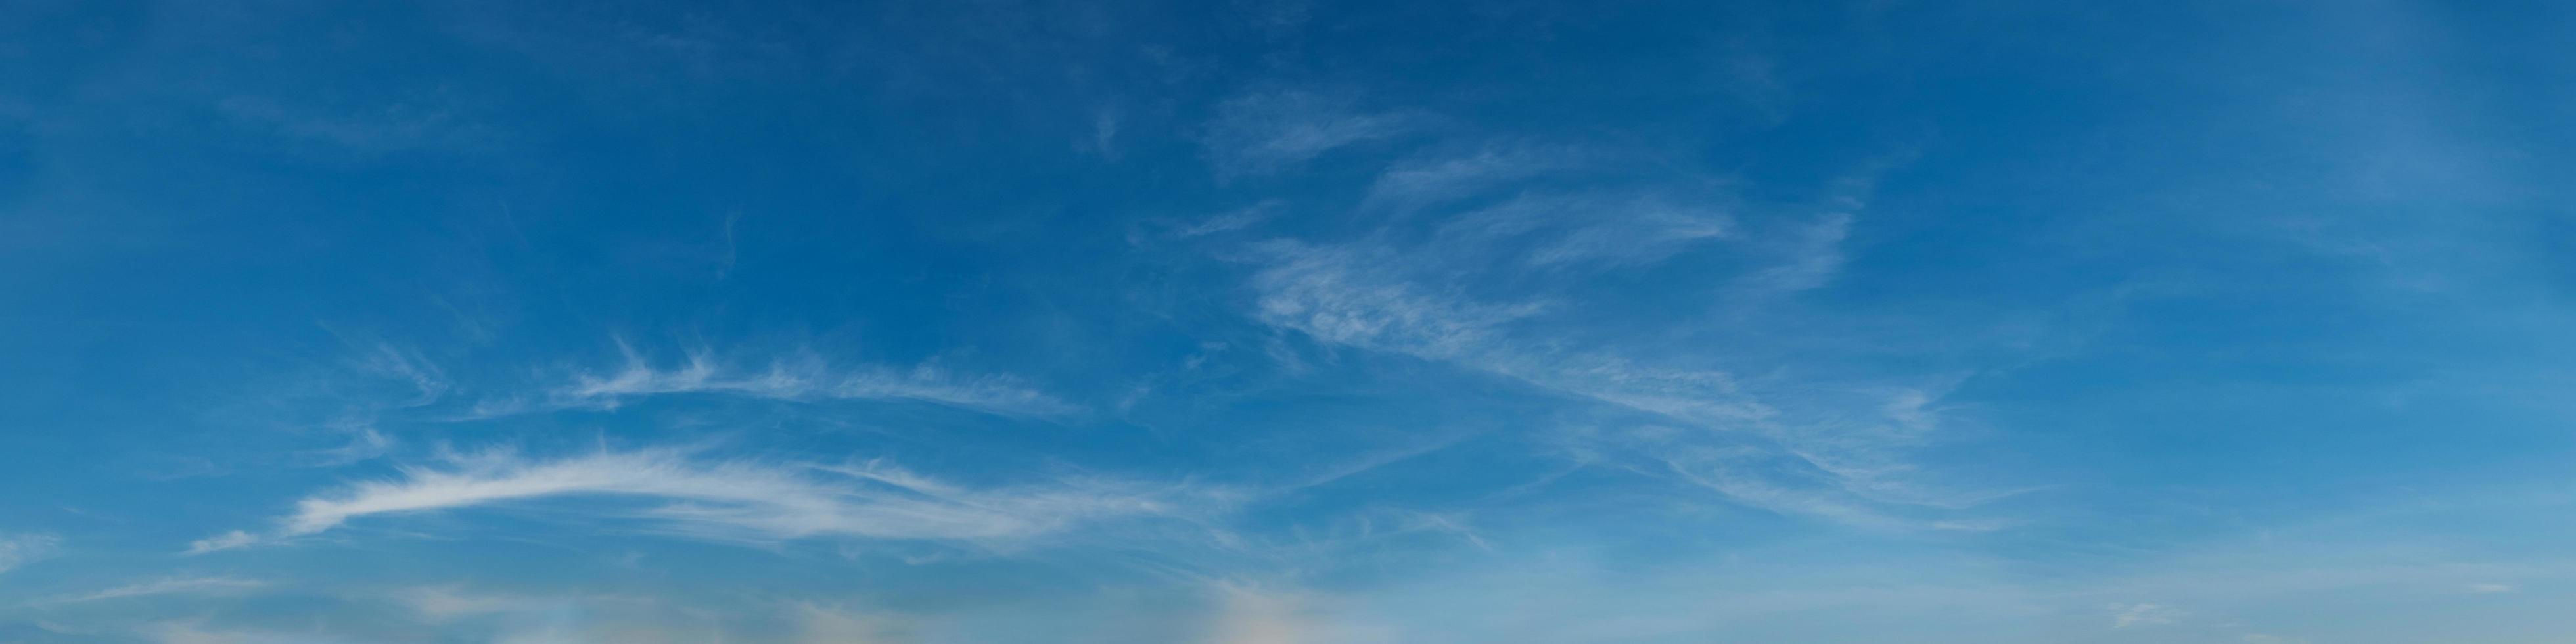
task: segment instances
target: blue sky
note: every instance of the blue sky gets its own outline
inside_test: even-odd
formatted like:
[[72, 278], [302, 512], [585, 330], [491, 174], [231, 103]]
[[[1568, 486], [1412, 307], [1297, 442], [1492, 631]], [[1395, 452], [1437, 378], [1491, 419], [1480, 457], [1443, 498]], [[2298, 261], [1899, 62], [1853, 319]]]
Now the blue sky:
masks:
[[0, 1], [0, 642], [1552, 643], [1557, 642], [2562, 642], [2576, 631], [2576, 431], [2576, 69], [2568, 5], [2532, 2], [1824, 2], [554, 3], [76, 2]]

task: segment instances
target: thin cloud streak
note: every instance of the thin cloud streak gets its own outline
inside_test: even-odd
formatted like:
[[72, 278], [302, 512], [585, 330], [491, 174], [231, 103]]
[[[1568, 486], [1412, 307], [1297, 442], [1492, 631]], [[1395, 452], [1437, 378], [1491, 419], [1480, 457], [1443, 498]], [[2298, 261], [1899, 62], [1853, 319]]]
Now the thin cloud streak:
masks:
[[[1724, 371], [1652, 368], [1621, 357], [1621, 347], [1567, 349], [1523, 340], [1550, 307], [1540, 301], [1498, 305], [1442, 294], [1406, 279], [1404, 269], [1368, 263], [1399, 255], [1278, 243], [1268, 247], [1281, 259], [1253, 277], [1260, 298], [1257, 319], [1328, 343], [1444, 361], [1681, 424], [1684, 429], [1595, 432], [1572, 437], [1590, 457], [1656, 464], [1640, 472], [1667, 470], [1690, 482], [1754, 506], [1825, 517], [1849, 523], [1892, 527], [1925, 525], [1887, 515], [1871, 506], [1890, 505], [1957, 509], [1995, 495], [1938, 491], [1903, 481], [1917, 472], [1902, 460], [1902, 449], [1921, 442], [1937, 422], [1920, 390], [1858, 391], [1829, 401], [1837, 387], [1809, 386], [1796, 406], [1758, 393]], [[1797, 412], [1810, 406], [1885, 410], [1886, 418], [1855, 421]]]
[[[1256, 320], [1330, 344], [1409, 355], [1513, 378], [1544, 389], [1646, 415], [1672, 427], [1579, 430], [1560, 440], [1577, 461], [1600, 461], [1643, 474], [1671, 477], [1753, 506], [1820, 517], [1853, 525], [1895, 528], [1984, 529], [1997, 522], [1904, 518], [1921, 510], [1963, 510], [2001, 495], [1947, 490], [1925, 484], [1904, 451], [1938, 431], [1933, 396], [1921, 387], [1859, 387], [1826, 381], [1750, 387], [1725, 370], [1641, 364], [1642, 347], [1569, 343], [1558, 325], [1590, 299], [1579, 278], [1661, 265], [1702, 242], [1731, 239], [1736, 233], [1733, 218], [1714, 208], [1691, 206], [1650, 187], [1623, 186], [1519, 192], [1499, 201], [1473, 201], [1519, 179], [1576, 172], [1558, 165], [1566, 158], [1489, 147], [1461, 157], [1416, 157], [1385, 171], [1362, 207], [1429, 208], [1387, 224], [1368, 237], [1338, 244], [1276, 239], [1251, 245]], [[1838, 211], [1747, 249], [1767, 248], [1786, 259], [1733, 278], [1747, 301], [1820, 288], [1840, 270], [1854, 217]], [[1859, 197], [1845, 195], [1835, 205], [1858, 209]], [[1851, 409], [1882, 411], [1876, 416], [1850, 414]], [[1447, 213], [1428, 206], [1455, 204]]]
[[1328, 152], [1348, 146], [1395, 137], [1420, 129], [1424, 124], [1419, 116], [1399, 113], [1371, 113], [1358, 109], [1349, 98], [1302, 90], [1247, 93], [1217, 105], [1216, 116], [1201, 139], [1220, 178], [1269, 174], [1297, 166]]
[[1466, 154], [1419, 155], [1395, 162], [1373, 182], [1362, 202], [1362, 210], [1389, 210], [1401, 213], [1469, 198], [1500, 186], [1552, 173], [1575, 169], [1594, 155], [1588, 151], [1565, 147], [1548, 148], [1530, 145], [1498, 145], [1489, 145]]
[[605, 503], [598, 513], [634, 521], [676, 536], [733, 542], [771, 542], [814, 537], [933, 540], [1009, 545], [1099, 521], [1180, 514], [1205, 510], [1204, 499], [1181, 487], [1156, 488], [1112, 481], [1068, 479], [1041, 485], [979, 488], [943, 482], [876, 461], [850, 465], [777, 464], [740, 460], [705, 460], [674, 449], [600, 453], [550, 460], [529, 459], [504, 451], [455, 458], [443, 467], [405, 466], [399, 479], [364, 482], [304, 499], [265, 534], [237, 531], [191, 544], [190, 552], [199, 553], [321, 534], [366, 517], [454, 510], [541, 499], [620, 498], [661, 502], [649, 507]]
[[52, 556], [59, 549], [60, 539], [50, 534], [32, 533], [12, 534], [0, 533], [0, 573], [4, 573], [26, 563]]
[[179, 594], [223, 594], [244, 592], [269, 586], [267, 581], [228, 577], [195, 577], [162, 579], [112, 588], [88, 594], [37, 602], [38, 606], [90, 602], [104, 600]]
[[[660, 395], [719, 394], [786, 400], [913, 400], [1007, 416], [1036, 417], [1059, 416], [1077, 413], [1082, 409], [1049, 394], [1023, 385], [1017, 379], [998, 375], [960, 375], [931, 362], [907, 368], [875, 366], [835, 369], [811, 354], [770, 363], [766, 369], [748, 370], [721, 366], [709, 353], [692, 353], [684, 364], [675, 368], [657, 368], [623, 345], [627, 364], [612, 373], [580, 373], [568, 384], [546, 392], [546, 407], [614, 409], [633, 399]], [[477, 409], [477, 415], [504, 415], [525, 410], [525, 405], [501, 402]]]

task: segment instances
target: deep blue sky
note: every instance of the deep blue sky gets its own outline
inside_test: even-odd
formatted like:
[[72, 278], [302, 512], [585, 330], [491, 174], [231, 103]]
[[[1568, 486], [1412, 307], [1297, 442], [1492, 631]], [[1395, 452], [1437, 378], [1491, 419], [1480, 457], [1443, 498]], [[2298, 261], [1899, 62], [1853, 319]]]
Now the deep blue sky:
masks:
[[2576, 634], [2576, 331], [2576, 9], [2543, 2], [1470, 2], [405, 3], [0, 1], [0, 642], [1592, 643], [1597, 642], [2561, 642]]

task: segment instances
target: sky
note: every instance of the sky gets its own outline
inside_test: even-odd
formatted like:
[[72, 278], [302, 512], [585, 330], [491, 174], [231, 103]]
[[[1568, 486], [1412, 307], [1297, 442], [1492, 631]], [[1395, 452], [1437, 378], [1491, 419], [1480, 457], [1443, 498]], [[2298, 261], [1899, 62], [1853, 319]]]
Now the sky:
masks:
[[1184, 2], [404, 2], [0, 0], [0, 643], [748, 643], [2541, 643], [2576, 637], [2576, 169], [2576, 5], [2410, 1]]

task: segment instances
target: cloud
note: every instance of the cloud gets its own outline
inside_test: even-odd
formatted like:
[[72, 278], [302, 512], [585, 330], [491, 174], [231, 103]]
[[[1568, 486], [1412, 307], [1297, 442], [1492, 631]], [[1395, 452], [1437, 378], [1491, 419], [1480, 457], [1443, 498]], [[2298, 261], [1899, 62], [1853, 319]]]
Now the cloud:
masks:
[[1398, 641], [1382, 629], [1365, 627], [1318, 610], [1318, 598], [1304, 593], [1288, 592], [1239, 583], [1222, 583], [1215, 586], [1217, 605], [1208, 633], [1200, 641], [1206, 644], [1354, 644]]
[[229, 532], [191, 542], [186, 554], [199, 554], [242, 547], [254, 544], [259, 541], [259, 537], [246, 531], [235, 530]]
[[1627, 357], [1654, 353], [1612, 343], [1574, 347], [1557, 334], [1557, 310], [1581, 310], [1580, 293], [1554, 293], [1519, 301], [1486, 301], [1420, 277], [1447, 272], [1422, 268], [1424, 263], [1445, 267], [1430, 248], [1407, 251], [1366, 243], [1324, 246], [1275, 239], [1254, 248], [1269, 261], [1250, 279], [1258, 297], [1255, 319], [1327, 343], [1437, 360], [1517, 380], [1576, 399], [1595, 401], [1653, 420], [1633, 429], [1597, 428], [1573, 432], [1560, 445], [1581, 457], [1678, 479], [1753, 506], [1881, 527], [1991, 528], [1994, 523], [1950, 520], [1920, 521], [1888, 514], [1887, 505], [1959, 510], [1997, 498], [2000, 493], [1949, 490], [1913, 482], [1922, 474], [1906, 461], [1903, 450], [1937, 431], [1937, 390], [1923, 387], [1864, 387], [1826, 382], [1801, 382], [1755, 387], [1724, 370], [1659, 367]]
[[391, 452], [396, 442], [371, 425], [356, 425], [349, 429], [354, 433], [347, 443], [338, 447], [303, 451], [296, 454], [298, 462], [316, 467], [335, 467], [379, 458]]
[[1251, 227], [1271, 217], [1284, 203], [1276, 199], [1262, 201], [1251, 206], [1219, 215], [1197, 222], [1177, 227], [1172, 230], [1172, 235], [1184, 239], [1239, 230]]
[[1732, 231], [1731, 218], [1710, 208], [1675, 204], [1673, 199], [1656, 194], [1619, 191], [1576, 192], [1554, 194], [1526, 194], [1486, 208], [1459, 214], [1441, 227], [1432, 245], [1510, 258], [1508, 262], [1531, 268], [1626, 268], [1656, 264], [1698, 243], [1728, 237]]
[[1395, 137], [1422, 127], [1421, 117], [1396, 113], [1370, 113], [1359, 110], [1349, 98], [1300, 90], [1245, 93], [1219, 104], [1201, 139], [1220, 177], [1269, 174], [1301, 164], [1327, 152], [1350, 145]]
[[323, 533], [365, 517], [466, 509], [519, 501], [583, 498], [641, 500], [650, 505], [611, 503], [595, 511], [606, 516], [635, 521], [671, 535], [722, 541], [768, 542], [813, 537], [943, 540], [1005, 545], [1108, 519], [1179, 514], [1206, 508], [1180, 504], [1186, 490], [1073, 478], [1034, 486], [977, 488], [942, 482], [875, 461], [848, 465], [788, 464], [706, 459], [673, 449], [598, 453], [552, 460], [533, 460], [503, 450], [456, 458], [440, 467], [405, 466], [397, 479], [365, 482], [306, 498], [265, 535], [238, 531], [191, 544], [194, 553]]
[[365, 334], [324, 327], [340, 340], [345, 356], [309, 370], [299, 370], [277, 381], [259, 381], [226, 416], [244, 416], [257, 425], [280, 427], [296, 433], [334, 439], [330, 445], [276, 450], [263, 464], [328, 468], [368, 461], [389, 454], [401, 443], [386, 421], [400, 421], [412, 414], [445, 403], [457, 386], [440, 366], [419, 352]]
[[[1723, 366], [1671, 351], [1674, 338], [1702, 332], [1706, 319], [1660, 330], [1643, 318], [1600, 319], [1622, 293], [1600, 287], [1609, 275], [1660, 268], [1711, 242], [1729, 241], [1752, 267], [1711, 276], [1706, 288], [1753, 306], [1831, 283], [1847, 260], [1844, 245], [1877, 175], [1895, 160], [1881, 160], [1833, 184], [1828, 213], [1800, 225], [1760, 225], [1758, 238], [1745, 239], [1724, 198], [1708, 191], [1723, 180], [1687, 176], [1643, 182], [1615, 160], [1642, 156], [1575, 145], [1544, 146], [1499, 138], [1486, 144], [1407, 156], [1378, 175], [1359, 207], [1361, 214], [1390, 214], [1375, 227], [1340, 243], [1276, 239], [1249, 245], [1256, 320], [1328, 344], [1409, 355], [1494, 374], [1625, 412], [1572, 431], [1555, 441], [1580, 463], [1607, 465], [1687, 482], [1749, 505], [1866, 525], [1936, 529], [1992, 529], [2005, 523], [1952, 517], [1906, 517], [1925, 509], [1958, 510], [1999, 498], [2008, 492], [1961, 491], [1930, 484], [1906, 451], [1938, 433], [1937, 387], [1770, 376], [1750, 385]], [[1653, 343], [1622, 341], [1643, 335]]]
[[160, 644], [243, 644], [265, 640], [265, 636], [239, 632], [207, 629], [201, 623], [183, 622], [156, 622], [141, 626], [138, 631], [150, 641]]
[[0, 573], [4, 573], [26, 563], [52, 556], [59, 549], [60, 539], [50, 534], [32, 533], [20, 533], [16, 534], [0, 533]]
[[2510, 593], [2516, 591], [2518, 587], [2508, 584], [2485, 582], [2472, 583], [2467, 586], [2468, 592], [2479, 594], [2489, 594]]
[[[303, 597], [301, 613], [226, 612], [188, 619], [136, 620], [133, 615], [91, 628], [62, 624], [55, 632], [97, 633], [132, 632], [141, 641], [177, 644], [308, 644], [410, 641], [423, 637], [523, 644], [743, 642], [777, 644], [888, 644], [919, 641], [919, 619], [899, 613], [873, 611], [813, 600], [765, 596], [608, 594], [575, 590], [564, 592], [479, 592], [459, 584]], [[373, 619], [347, 619], [356, 613]]]
[[292, 105], [265, 97], [242, 95], [225, 98], [216, 103], [217, 111], [236, 124], [266, 131], [286, 139], [325, 144], [359, 154], [374, 155], [423, 151], [469, 151], [488, 147], [497, 140], [498, 131], [467, 119], [446, 100], [402, 102], [342, 112]]
[[1224, 588], [1224, 601], [1208, 644], [1293, 644], [1310, 640], [1304, 632], [1311, 629], [1295, 616], [1293, 598], [1242, 588]]
[[62, 604], [137, 597], [180, 594], [226, 594], [265, 587], [268, 583], [260, 580], [225, 577], [197, 577], [193, 578], [171, 578], [138, 583], [108, 589], [84, 595], [74, 596], [39, 602], [43, 604]]
[[532, 610], [546, 610], [561, 602], [518, 596], [475, 594], [465, 592], [462, 588], [453, 586], [411, 588], [395, 594], [396, 602], [429, 620], [442, 622], [462, 617]]
[[1386, 250], [1364, 247], [1317, 247], [1290, 241], [1273, 241], [1256, 248], [1271, 261], [1253, 277], [1253, 285], [1261, 293], [1256, 316], [1272, 325], [1294, 329], [1328, 342], [1411, 354], [1435, 359], [1456, 357], [1489, 343], [1505, 323], [1534, 314], [1545, 307], [1544, 303], [1486, 304], [1441, 295], [1403, 279]]
[[2112, 628], [2122, 629], [2140, 626], [2157, 626], [2174, 624], [2182, 615], [2181, 611], [2165, 606], [2152, 603], [2114, 603], [2107, 606], [2112, 613]]
[[911, 641], [905, 636], [906, 629], [902, 620], [888, 617], [853, 612], [812, 603], [797, 603], [792, 612], [796, 624], [797, 635], [794, 641], [798, 644], [866, 644], [884, 642]]
[[549, 595], [475, 592], [459, 584], [410, 588], [391, 592], [391, 601], [430, 623], [449, 624], [479, 618], [496, 618], [502, 621], [523, 621], [528, 618], [545, 618], [568, 614], [630, 612], [651, 612], [657, 602], [645, 597], [583, 593]]
[[1827, 285], [1838, 274], [1846, 260], [1842, 245], [1850, 233], [1853, 217], [1848, 213], [1829, 213], [1794, 231], [1778, 246], [1783, 259], [1780, 263], [1749, 276], [1742, 281], [1747, 287], [1764, 292], [1795, 292], [1811, 290]]
[[[1993, 530], [2006, 522], [1921, 514], [1970, 508], [2011, 493], [1937, 486], [1908, 452], [1939, 434], [1938, 398], [1949, 374], [1893, 383], [1766, 375], [1749, 381], [1712, 359], [1673, 351], [1674, 338], [1705, 332], [1701, 318], [1657, 328], [1651, 318], [1601, 316], [1625, 295], [1599, 286], [1607, 276], [1668, 267], [1686, 252], [1723, 240], [1754, 266], [1711, 276], [1705, 288], [1753, 305], [1830, 283], [1846, 260], [1843, 247], [1868, 188], [1865, 176], [1837, 182], [1831, 213], [1797, 226], [1759, 226], [1760, 238], [1746, 240], [1720, 198], [1704, 193], [1713, 180], [1637, 186], [1633, 178], [1586, 176], [1580, 160], [1611, 157], [1602, 153], [1550, 155], [1531, 147], [1488, 146], [1461, 156], [1425, 155], [1406, 160], [1380, 177], [1369, 199], [1410, 211], [1340, 244], [1277, 238], [1249, 245], [1255, 320], [1332, 345], [1403, 354], [1507, 377], [1615, 412], [1554, 440], [1575, 460], [1683, 481], [1751, 506], [1869, 526], [1955, 530]], [[1541, 176], [1559, 179], [1494, 200], [1471, 199]]]
[[1377, 177], [1363, 201], [1362, 209], [1385, 209], [1403, 212], [1465, 199], [1508, 184], [1547, 174], [1581, 168], [1581, 164], [1599, 155], [1566, 146], [1548, 147], [1524, 144], [1489, 144], [1463, 154], [1420, 154], [1397, 161]]
[[[1046, 393], [1026, 387], [1012, 377], [994, 375], [970, 376], [956, 374], [932, 362], [905, 368], [871, 366], [835, 370], [810, 353], [770, 363], [765, 369], [745, 370], [722, 366], [708, 353], [691, 353], [684, 364], [670, 369], [656, 368], [633, 350], [620, 343], [627, 364], [610, 374], [581, 373], [569, 384], [550, 391], [547, 398], [554, 407], [615, 408], [632, 398], [679, 394], [726, 394], [786, 400], [914, 400], [1008, 416], [1053, 416], [1074, 413], [1080, 409]], [[517, 411], [505, 404], [481, 409], [478, 414], [489, 415]]]
[[146, 641], [158, 644], [356, 644], [367, 640], [341, 637], [327, 634], [223, 628], [210, 626], [203, 620], [145, 622], [132, 630]]

